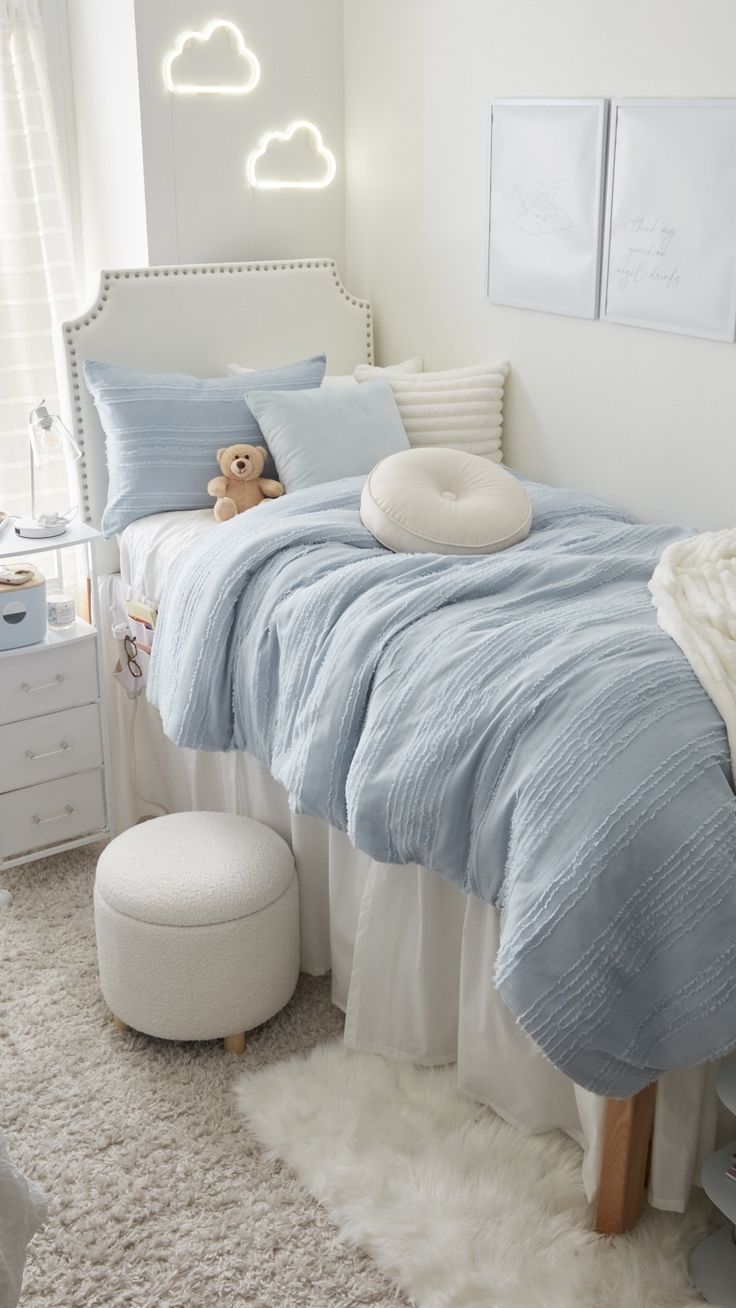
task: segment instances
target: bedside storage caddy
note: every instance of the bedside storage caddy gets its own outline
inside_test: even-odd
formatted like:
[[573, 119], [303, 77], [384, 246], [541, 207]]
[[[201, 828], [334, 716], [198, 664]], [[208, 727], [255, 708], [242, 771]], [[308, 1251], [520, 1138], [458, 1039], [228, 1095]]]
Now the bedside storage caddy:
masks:
[[[109, 757], [101, 647], [98, 632], [98, 601], [95, 548], [99, 533], [86, 524], [73, 523], [62, 538], [35, 540], [18, 538], [7, 525], [0, 536], [0, 562], [80, 545], [86, 548], [92, 596], [92, 624], [79, 618], [68, 628], [45, 631], [45, 603], [41, 640], [14, 648], [0, 647], [0, 869], [109, 836]], [[45, 585], [35, 587], [44, 596]]]

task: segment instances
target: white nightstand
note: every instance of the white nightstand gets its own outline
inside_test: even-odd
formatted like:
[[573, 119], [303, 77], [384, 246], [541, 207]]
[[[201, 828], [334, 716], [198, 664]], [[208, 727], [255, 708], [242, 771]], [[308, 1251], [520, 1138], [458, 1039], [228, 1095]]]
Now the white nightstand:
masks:
[[[698, 1244], [691, 1252], [689, 1266], [691, 1279], [709, 1303], [725, 1308], [736, 1308], [736, 1183], [725, 1176], [725, 1171], [736, 1152], [736, 1140], [707, 1159], [703, 1165], [701, 1180], [706, 1193], [727, 1219], [727, 1224]], [[722, 1063], [718, 1071], [716, 1085], [718, 1097], [731, 1113], [736, 1113], [736, 1054]]]
[[86, 548], [91, 582], [92, 625], [79, 617], [72, 627], [48, 631], [43, 642], [0, 652], [0, 870], [110, 835], [109, 749], [99, 622], [95, 545], [102, 535], [88, 524], [74, 522], [62, 537], [33, 540], [18, 537], [10, 523], [0, 531], [0, 560], [80, 546]]

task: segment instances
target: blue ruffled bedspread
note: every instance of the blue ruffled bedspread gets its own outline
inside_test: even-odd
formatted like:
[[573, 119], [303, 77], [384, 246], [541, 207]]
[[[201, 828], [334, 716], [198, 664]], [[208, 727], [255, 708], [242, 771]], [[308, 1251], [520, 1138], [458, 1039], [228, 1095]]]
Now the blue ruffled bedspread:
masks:
[[725, 727], [676, 644], [658, 628], [646, 585], [664, 546], [686, 533], [680, 528], [634, 524], [620, 511], [583, 494], [528, 483], [535, 519], [529, 539], [500, 554], [481, 557], [394, 554], [381, 547], [359, 522], [360, 478], [285, 496], [220, 526], [179, 560], [165, 589], [147, 690], [172, 741], [195, 749], [248, 750], [283, 784], [296, 811], [321, 817], [382, 863], [420, 863], [503, 912], [494, 980], [508, 1008], [555, 1065], [591, 1091], [622, 1098], [637, 1091], [665, 1070], [714, 1058], [736, 1045], [736, 815]]

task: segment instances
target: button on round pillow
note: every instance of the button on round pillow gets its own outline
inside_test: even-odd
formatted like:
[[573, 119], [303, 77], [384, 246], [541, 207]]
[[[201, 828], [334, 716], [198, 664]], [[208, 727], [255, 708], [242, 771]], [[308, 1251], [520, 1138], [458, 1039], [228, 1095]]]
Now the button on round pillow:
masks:
[[531, 528], [532, 510], [529, 496], [519, 481], [504, 469], [479, 456], [445, 448], [415, 448], [390, 455], [377, 464], [367, 478], [361, 498], [360, 515], [365, 526], [385, 547], [397, 552], [426, 552], [446, 554], [483, 554], [499, 551], [525, 538]]

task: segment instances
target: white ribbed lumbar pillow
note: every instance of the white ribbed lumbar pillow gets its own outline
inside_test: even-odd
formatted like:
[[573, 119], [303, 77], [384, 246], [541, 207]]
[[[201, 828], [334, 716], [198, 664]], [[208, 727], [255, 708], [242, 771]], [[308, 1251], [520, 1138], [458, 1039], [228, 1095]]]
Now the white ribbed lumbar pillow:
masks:
[[390, 455], [377, 464], [367, 478], [361, 498], [360, 515], [365, 526], [383, 545], [396, 552], [428, 552], [444, 554], [480, 554], [496, 552], [526, 538], [531, 526], [533, 509], [526, 490], [512, 474], [481, 457], [445, 448], [407, 450]]
[[[414, 447], [429, 447], [438, 446], [462, 450], [497, 462], [501, 462], [502, 413], [504, 384], [509, 370], [508, 363], [500, 362], [495, 364], [474, 366], [443, 371], [399, 374], [386, 371], [383, 378], [391, 385], [410, 444]], [[354, 374], [358, 382], [373, 379], [374, 374], [367, 365], [358, 365]]]

